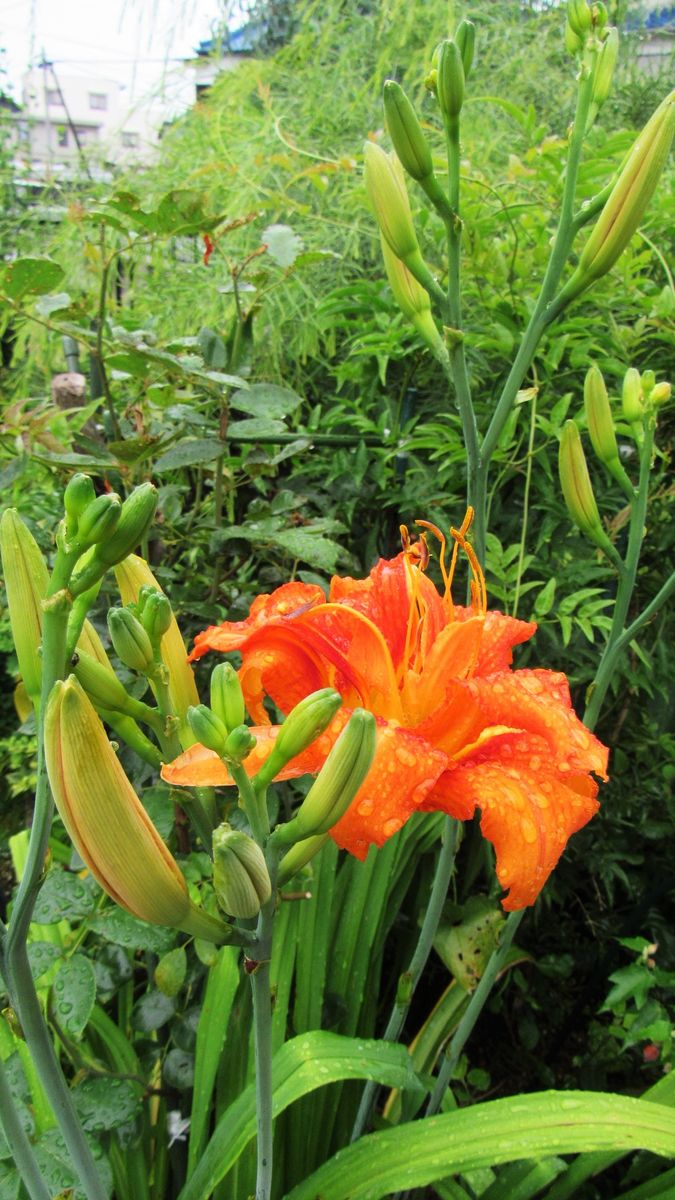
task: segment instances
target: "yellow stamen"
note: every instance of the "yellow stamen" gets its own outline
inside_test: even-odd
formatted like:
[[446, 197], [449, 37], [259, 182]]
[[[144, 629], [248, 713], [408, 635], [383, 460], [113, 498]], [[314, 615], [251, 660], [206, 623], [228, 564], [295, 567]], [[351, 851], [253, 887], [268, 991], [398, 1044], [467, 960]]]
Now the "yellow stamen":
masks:
[[430, 522], [423, 520], [415, 520], [417, 525], [429, 530], [437, 539], [440, 543], [439, 564], [444, 584], [444, 590], [443, 599], [447, 601], [450, 597], [450, 591], [451, 579], [445, 566], [446, 540], [445, 536], [437, 526]]
[[460, 530], [451, 528], [451, 535], [455, 542], [452, 561], [451, 576], [455, 566], [457, 554], [460, 546], [467, 556], [473, 577], [470, 585], [472, 606], [479, 615], [484, 615], [487, 610], [487, 595], [484, 575], [474, 549], [465, 538], [473, 518], [474, 510], [469, 506]]

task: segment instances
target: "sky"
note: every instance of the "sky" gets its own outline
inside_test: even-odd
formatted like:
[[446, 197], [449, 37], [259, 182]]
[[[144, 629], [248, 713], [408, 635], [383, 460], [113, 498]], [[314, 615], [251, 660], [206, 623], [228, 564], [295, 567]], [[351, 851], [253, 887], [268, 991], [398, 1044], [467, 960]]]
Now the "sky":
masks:
[[8, 92], [19, 102], [21, 98], [21, 77], [31, 63], [38, 63], [44, 54], [60, 75], [97, 75], [124, 83], [129, 107], [147, 103], [152, 96], [170, 117], [183, 108], [193, 93], [178, 60], [192, 56], [200, 41], [209, 37], [224, 15], [236, 7], [225, 0], [0, 0], [0, 45], [5, 51], [2, 60]]

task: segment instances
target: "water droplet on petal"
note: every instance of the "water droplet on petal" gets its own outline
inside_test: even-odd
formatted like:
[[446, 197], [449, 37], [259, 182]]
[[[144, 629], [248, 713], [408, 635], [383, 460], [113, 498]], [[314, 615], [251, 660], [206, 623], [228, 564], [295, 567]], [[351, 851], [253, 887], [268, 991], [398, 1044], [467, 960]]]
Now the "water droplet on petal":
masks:
[[389, 818], [383, 825], [383, 832], [386, 837], [389, 837], [396, 833], [402, 826], [404, 822], [398, 818]]
[[362, 816], [368, 816], [373, 812], [374, 806], [374, 801], [369, 798], [365, 798], [357, 805], [357, 812]]
[[397, 747], [395, 751], [395, 756], [402, 765], [409, 766], [414, 766], [416, 761], [415, 755], [411, 751], [406, 749], [403, 747]]
[[528, 844], [532, 844], [536, 841], [537, 835], [536, 827], [532, 821], [524, 817], [521, 822], [521, 830], [523, 838]]

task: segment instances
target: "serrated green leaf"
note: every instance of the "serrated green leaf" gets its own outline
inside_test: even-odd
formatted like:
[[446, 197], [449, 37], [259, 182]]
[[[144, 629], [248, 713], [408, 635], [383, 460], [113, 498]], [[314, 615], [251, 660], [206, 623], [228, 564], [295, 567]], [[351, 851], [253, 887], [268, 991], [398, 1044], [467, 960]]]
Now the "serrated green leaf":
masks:
[[232, 421], [228, 428], [228, 437], [235, 441], [240, 437], [254, 437], [263, 440], [272, 440], [280, 434], [286, 434], [287, 430], [282, 420], [266, 417], [257, 417], [253, 418]]
[[290, 389], [269, 383], [259, 383], [250, 385], [247, 389], [235, 392], [230, 399], [231, 407], [255, 417], [261, 417], [277, 419], [286, 417], [293, 412], [302, 402], [302, 397]]
[[131, 1018], [132, 1027], [142, 1032], [150, 1032], [160, 1028], [170, 1020], [176, 1009], [175, 999], [162, 993], [158, 990], [151, 990], [142, 995], [134, 1007]]
[[224, 445], [219, 439], [211, 438], [190, 438], [178, 442], [169, 450], [158, 458], [154, 465], [154, 470], [158, 473], [187, 466], [201, 465], [212, 462], [226, 452]]
[[194, 1055], [181, 1049], [173, 1048], [167, 1055], [164, 1061], [162, 1073], [165, 1083], [180, 1090], [188, 1090], [193, 1086], [195, 1071]]
[[31, 973], [35, 981], [39, 980], [54, 964], [63, 955], [63, 949], [54, 943], [39, 941], [28, 943], [27, 950]]

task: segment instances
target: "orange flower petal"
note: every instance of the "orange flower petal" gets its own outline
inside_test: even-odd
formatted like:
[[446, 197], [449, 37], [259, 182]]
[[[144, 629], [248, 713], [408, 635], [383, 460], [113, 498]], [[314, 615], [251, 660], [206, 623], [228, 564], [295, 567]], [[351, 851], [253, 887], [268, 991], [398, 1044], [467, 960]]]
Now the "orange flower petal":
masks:
[[483, 618], [475, 617], [471, 620], [460, 622], [453, 621], [440, 631], [424, 660], [423, 669], [419, 674], [411, 671], [406, 675], [404, 698], [404, 704], [409, 724], [416, 726], [424, 716], [437, 710], [445, 698], [448, 679], [464, 680], [473, 674], [480, 651], [483, 627]]
[[[475, 670], [476, 675], [486, 675], [506, 670], [511, 664], [513, 659], [512, 648], [526, 641], [536, 632], [537, 626], [535, 622], [525, 622], [490, 609], [485, 616], [481, 646]], [[473, 615], [472, 609], [456, 609], [457, 616], [464, 620], [470, 619]]]
[[516, 910], [533, 903], [561, 855], [570, 836], [588, 822], [598, 809], [597, 786], [588, 776], [573, 774], [562, 776], [515, 761], [519, 757], [518, 746], [522, 756], [537, 749], [545, 757], [548, 747], [544, 738], [529, 738], [530, 750], [526, 749], [526, 739], [519, 742], [510, 735], [504, 735], [505, 742], [511, 736], [515, 750], [511, 762], [507, 757], [460, 765], [444, 774], [425, 804], [425, 809], [438, 808], [460, 819], [467, 819], [476, 808], [481, 808], [481, 832], [496, 848], [498, 881], [509, 892], [502, 902], [505, 910]]
[[378, 721], [377, 747], [374, 759], [368, 775], [347, 812], [330, 832], [339, 847], [347, 850], [361, 860], [365, 858], [370, 844], [381, 845], [402, 827], [412, 813], [420, 808], [450, 762], [447, 755], [431, 746], [426, 740], [394, 723]]
[[518, 670], [469, 681], [467, 686], [478, 703], [485, 725], [498, 725], [517, 726], [521, 729], [542, 736], [547, 742], [555, 767], [563, 771], [593, 771], [606, 780], [607, 774], [608, 751], [583, 724], [572, 709], [567, 682], [563, 675], [543, 670]]
[[189, 657], [189, 661], [199, 658], [210, 650], [217, 650], [223, 653], [240, 648], [254, 632], [276, 618], [293, 615], [325, 601], [324, 593], [320, 587], [299, 582], [293, 582], [283, 585], [270, 594], [262, 594], [254, 600], [247, 618], [243, 621], [225, 622], [218, 626], [211, 626], [196, 636], [194, 647]]
[[[162, 765], [161, 776], [166, 783], [178, 786], [233, 786], [234, 782], [226, 765], [217, 754], [200, 744], [196, 744], [171, 762]], [[326, 731], [308, 748], [290, 761], [276, 777], [278, 781], [318, 772], [351, 714], [348, 710], [340, 709]], [[281, 727], [270, 725], [251, 727], [251, 732], [257, 739], [256, 746], [242, 764], [249, 778], [257, 773], [271, 752]]]

